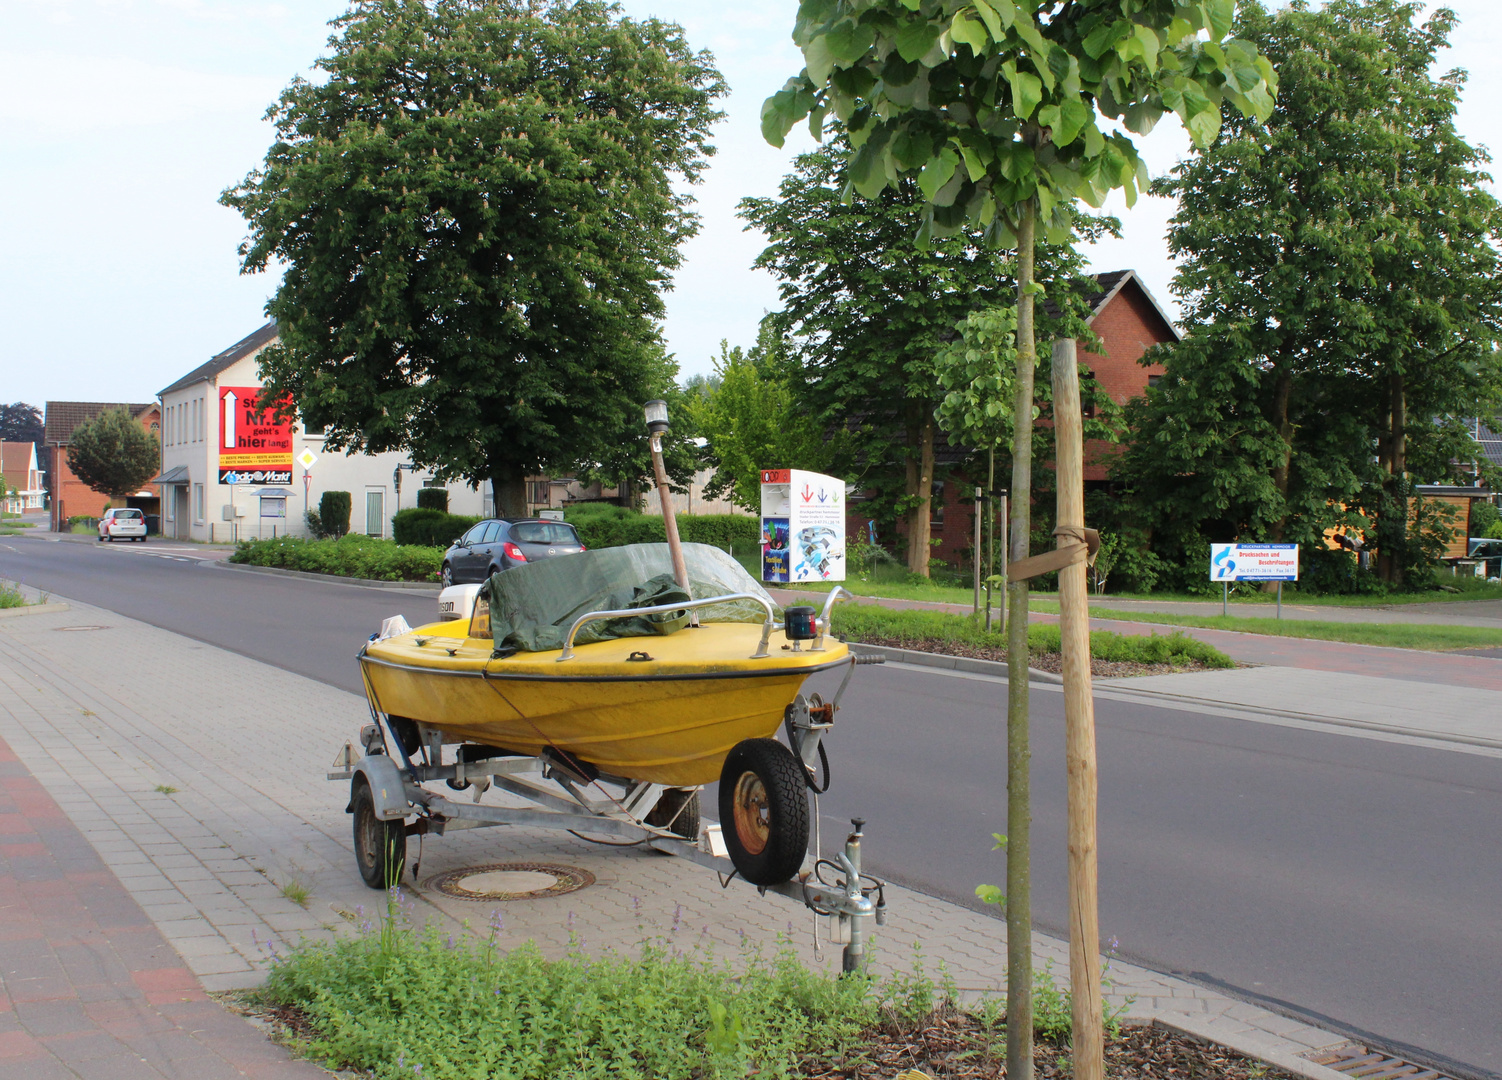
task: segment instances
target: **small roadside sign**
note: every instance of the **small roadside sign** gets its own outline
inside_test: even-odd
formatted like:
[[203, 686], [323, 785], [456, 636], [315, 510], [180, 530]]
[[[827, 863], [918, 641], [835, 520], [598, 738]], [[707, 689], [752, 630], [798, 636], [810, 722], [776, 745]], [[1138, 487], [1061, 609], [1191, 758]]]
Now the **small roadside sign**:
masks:
[[1222, 582], [1249, 581], [1298, 581], [1298, 544], [1239, 544], [1223, 543], [1211, 545], [1210, 580]]
[[301, 465], [304, 470], [310, 470], [319, 457], [309, 449], [305, 447], [295, 459]]

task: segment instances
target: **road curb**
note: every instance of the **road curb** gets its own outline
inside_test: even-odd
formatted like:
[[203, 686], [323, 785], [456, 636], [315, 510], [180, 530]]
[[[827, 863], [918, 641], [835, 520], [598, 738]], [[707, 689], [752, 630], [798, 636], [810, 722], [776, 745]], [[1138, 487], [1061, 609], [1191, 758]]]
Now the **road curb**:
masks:
[[[889, 660], [916, 665], [1006, 678], [1009, 666], [1003, 662], [902, 649], [856, 642], [849, 642], [852, 648], [882, 656]], [[1057, 674], [1029, 667], [1029, 681], [1057, 684], [1062, 684], [1062, 676]]]
[[281, 568], [232, 563], [222, 560], [204, 561], [217, 568], [235, 571], [269, 574], [300, 579], [335, 583], [361, 587], [418, 591], [429, 591], [436, 595], [442, 589], [438, 582], [425, 583], [421, 582], [387, 581], [290, 570]]
[[[1157, 1015], [1153, 1021], [1154, 1025], [1175, 1033], [1224, 1047], [1250, 1058], [1256, 1059], [1309, 1080], [1351, 1080], [1346, 1075], [1328, 1067], [1316, 1064], [1265, 1039], [1242, 1030], [1236, 1030], [1223, 1019], [1185, 1013]], [[1332, 1046], [1349, 1041], [1332, 1033]]]
[[70, 604], [60, 602], [29, 605], [13, 608], [0, 609], [0, 618], [9, 618], [62, 612], [70, 610]]

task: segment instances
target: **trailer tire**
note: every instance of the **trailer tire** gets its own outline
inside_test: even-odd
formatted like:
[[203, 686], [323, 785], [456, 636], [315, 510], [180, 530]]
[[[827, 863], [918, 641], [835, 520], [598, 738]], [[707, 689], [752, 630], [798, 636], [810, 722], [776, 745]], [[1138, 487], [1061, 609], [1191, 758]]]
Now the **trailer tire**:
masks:
[[701, 798], [698, 790], [669, 788], [662, 793], [656, 804], [643, 820], [649, 825], [668, 828], [675, 835], [693, 841], [699, 838], [701, 819]]
[[374, 889], [385, 889], [399, 882], [404, 868], [406, 853], [406, 827], [403, 819], [383, 820], [376, 816], [373, 795], [367, 780], [362, 774], [354, 779], [351, 803], [355, 855], [360, 874], [366, 885]]
[[808, 849], [809, 811], [805, 768], [786, 747], [772, 738], [744, 740], [731, 749], [723, 766], [719, 788], [719, 806], [722, 831], [733, 864], [744, 879], [755, 885], [770, 886], [790, 880], [800, 869]]

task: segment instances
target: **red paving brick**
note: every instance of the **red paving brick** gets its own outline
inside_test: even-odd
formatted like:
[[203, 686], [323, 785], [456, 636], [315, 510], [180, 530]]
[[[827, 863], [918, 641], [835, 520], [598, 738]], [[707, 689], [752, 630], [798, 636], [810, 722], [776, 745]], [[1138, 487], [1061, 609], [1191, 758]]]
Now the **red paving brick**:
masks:
[[[309, 1063], [297, 1060], [212, 1000], [113, 874], [101, 869], [97, 854], [33, 777], [16, 774], [17, 764], [9, 764], [0, 786], [0, 896], [0, 1018], [0, 1080], [49, 1080], [53, 1076], [78, 1080], [203, 1080], [247, 1076], [276, 1080], [317, 1080], [330, 1074]], [[0, 763], [18, 763], [14, 751], [0, 739]]]

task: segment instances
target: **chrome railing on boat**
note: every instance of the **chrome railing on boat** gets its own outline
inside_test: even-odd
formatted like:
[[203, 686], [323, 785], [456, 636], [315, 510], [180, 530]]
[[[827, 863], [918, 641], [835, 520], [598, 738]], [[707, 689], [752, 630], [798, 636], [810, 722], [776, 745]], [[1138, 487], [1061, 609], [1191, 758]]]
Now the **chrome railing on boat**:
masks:
[[767, 658], [770, 636], [775, 626], [775, 610], [770, 600], [764, 596], [750, 593], [738, 593], [676, 603], [646, 607], [588, 612], [576, 619], [569, 630], [563, 650], [557, 660], [561, 662], [574, 658], [574, 639], [581, 627], [590, 622], [605, 619], [671, 613], [696, 609], [717, 604], [743, 600], [756, 602], [766, 610], [766, 617], [758, 649], [751, 658]]

